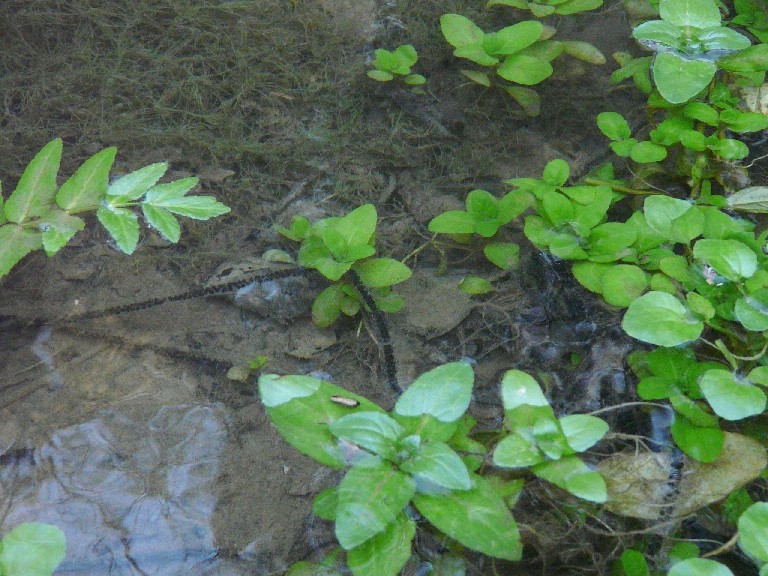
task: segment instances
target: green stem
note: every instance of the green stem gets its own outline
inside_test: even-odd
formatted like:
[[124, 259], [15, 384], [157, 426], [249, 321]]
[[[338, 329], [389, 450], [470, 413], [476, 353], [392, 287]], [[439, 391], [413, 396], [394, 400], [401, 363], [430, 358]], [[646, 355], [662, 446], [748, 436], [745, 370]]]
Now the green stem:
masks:
[[652, 195], [657, 193], [651, 190], [643, 190], [625, 187], [612, 182], [589, 177], [582, 179], [584, 183], [596, 186], [608, 186], [613, 190], [627, 194], [636, 195]]

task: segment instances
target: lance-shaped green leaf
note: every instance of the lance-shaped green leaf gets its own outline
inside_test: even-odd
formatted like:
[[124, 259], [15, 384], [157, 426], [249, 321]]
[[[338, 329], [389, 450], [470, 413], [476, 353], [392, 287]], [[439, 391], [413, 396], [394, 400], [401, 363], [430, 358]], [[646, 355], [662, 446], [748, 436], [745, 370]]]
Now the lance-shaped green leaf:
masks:
[[[330, 467], [341, 468], [365, 454], [362, 450], [347, 442], [338, 440], [331, 432], [329, 426], [335, 421], [355, 410], [384, 412], [378, 406], [363, 397], [356, 395], [328, 382], [307, 376], [294, 375], [282, 376], [267, 374], [259, 378], [259, 393], [271, 420], [283, 438], [299, 451]], [[333, 401], [333, 397], [344, 397], [360, 404], [356, 407], [350, 407]]]
[[139, 234], [139, 228], [138, 219], [136, 215], [128, 209], [109, 206], [101, 206], [97, 211], [97, 217], [100, 223], [104, 226], [115, 241], [118, 247], [125, 253], [131, 255], [135, 250], [138, 242]]
[[197, 185], [199, 180], [196, 176], [177, 180], [169, 183], [159, 184], [154, 186], [148, 190], [142, 205], [151, 205], [158, 208], [162, 208], [175, 214], [199, 220], [206, 220], [229, 212], [230, 208], [219, 202], [213, 196], [184, 196], [187, 192]]
[[106, 193], [109, 183], [109, 173], [115, 158], [117, 148], [111, 147], [100, 151], [84, 162], [76, 171], [61, 187], [56, 195], [56, 203], [61, 209], [67, 211], [96, 209]]
[[373, 288], [387, 287], [404, 281], [411, 277], [412, 273], [408, 266], [397, 260], [386, 258], [374, 258], [356, 264], [354, 267], [364, 285]]
[[622, 327], [630, 336], [639, 340], [660, 346], [671, 347], [698, 339], [704, 328], [703, 322], [691, 315], [687, 309], [678, 299], [671, 295], [663, 292], [651, 291], [634, 300], [629, 306], [622, 322]]
[[412, 542], [415, 535], [415, 523], [402, 512], [382, 533], [378, 534], [359, 546], [348, 551], [346, 556], [347, 564], [355, 576], [397, 576], [411, 555]]
[[472, 475], [473, 489], [466, 491], [453, 492], [446, 494], [415, 494], [412, 501], [420, 513], [442, 532], [469, 548], [490, 556], [515, 561], [521, 559], [522, 551], [519, 531], [513, 518], [501, 496], [488, 481], [481, 477]]
[[16, 223], [20, 223], [48, 211], [53, 201], [56, 190], [56, 177], [58, 173], [62, 150], [62, 139], [55, 139], [46, 145], [33, 159], [26, 167], [15, 190], [6, 201], [3, 207], [7, 220]]
[[6, 275], [14, 265], [30, 252], [34, 250], [39, 249], [42, 245], [42, 234], [39, 232], [34, 232], [13, 224], [6, 224], [0, 227], [0, 277]]
[[179, 240], [181, 231], [179, 222], [177, 220], [169, 210], [152, 205], [146, 202], [142, 203], [142, 211], [148, 224], [155, 229], [167, 240], [176, 244]]
[[440, 493], [449, 490], [469, 490], [472, 485], [466, 466], [457, 453], [446, 444], [441, 442], [426, 442], [420, 446], [415, 455], [401, 463], [400, 468], [413, 476], [416, 483], [417, 490], [422, 493]]
[[532, 472], [541, 478], [556, 485], [580, 498], [594, 502], [601, 503], [607, 501], [607, 490], [605, 482], [600, 474], [592, 470], [576, 456], [567, 456], [558, 460], [550, 461], [535, 465], [531, 468]]
[[123, 201], [130, 201], [138, 199], [142, 196], [164, 175], [168, 168], [168, 164], [164, 162], [149, 165], [119, 178], [115, 180], [108, 186], [106, 194], [113, 197], [118, 197]]
[[727, 420], [738, 420], [762, 413], [766, 406], [766, 396], [762, 390], [747, 380], [739, 378], [731, 372], [726, 370], [714, 369], [703, 374], [699, 381], [700, 388], [705, 397], [717, 415]]
[[403, 434], [404, 430], [398, 423], [386, 414], [379, 412], [357, 411], [355, 413], [344, 416], [333, 422], [330, 426], [331, 433], [336, 437], [357, 445], [390, 460], [394, 458], [397, 452], [397, 440]]
[[349, 550], [359, 546], [373, 537], [383, 532], [400, 514], [415, 493], [415, 483], [412, 478], [376, 457], [371, 456], [360, 461], [349, 470], [339, 485], [337, 493], [338, 498], [335, 530], [338, 541], [344, 549]]
[[469, 406], [474, 378], [473, 370], [467, 363], [459, 362], [454, 362], [433, 369], [417, 378], [398, 400], [395, 406], [395, 412], [402, 416], [413, 416], [430, 415], [442, 422], [452, 422], [461, 417]]

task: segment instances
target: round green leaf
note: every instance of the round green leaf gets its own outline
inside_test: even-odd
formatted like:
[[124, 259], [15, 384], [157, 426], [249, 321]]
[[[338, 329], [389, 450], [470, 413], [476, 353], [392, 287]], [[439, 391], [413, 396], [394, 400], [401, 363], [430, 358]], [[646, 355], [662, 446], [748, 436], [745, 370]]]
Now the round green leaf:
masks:
[[605, 136], [612, 140], [617, 141], [625, 140], [631, 136], [631, 130], [626, 120], [621, 114], [614, 112], [603, 112], [597, 115], [597, 123], [598, 127]]
[[682, 31], [675, 26], [667, 22], [659, 20], [652, 20], [643, 23], [634, 28], [632, 34], [635, 38], [641, 42], [659, 44], [670, 47], [677, 47], [681, 44], [683, 36]]
[[732, 571], [726, 566], [716, 561], [702, 558], [691, 558], [674, 564], [667, 574], [667, 576], [734, 576]]
[[487, 280], [481, 277], [474, 275], [469, 275], [464, 277], [459, 284], [459, 289], [469, 295], [479, 295], [486, 294], [495, 290], [492, 284]]
[[695, 426], [686, 418], [678, 414], [672, 424], [671, 429], [672, 436], [675, 442], [686, 455], [700, 462], [707, 463], [714, 462], [720, 456], [724, 441], [724, 434], [722, 430], [716, 427]]
[[768, 502], [757, 502], [749, 507], [739, 518], [738, 522], [739, 542], [739, 546], [746, 554], [760, 563], [764, 563], [768, 562]]
[[372, 79], [378, 81], [383, 82], [390, 81], [395, 77], [391, 73], [381, 70], [375, 69], [377, 70], [370, 70], [367, 72], [367, 76]]
[[428, 226], [429, 231], [435, 233], [458, 234], [470, 234], [475, 232], [475, 218], [467, 212], [459, 210], [451, 210], [440, 214], [431, 220]]
[[2, 574], [32, 576], [50, 576], [64, 557], [66, 550], [66, 541], [64, 531], [53, 525], [34, 522], [19, 525], [6, 534], [0, 543], [0, 566]]
[[539, 406], [549, 406], [549, 402], [544, 395], [537, 381], [531, 376], [525, 372], [515, 369], [507, 371], [504, 375], [502, 381], [502, 397], [503, 405], [505, 410], [512, 410], [522, 405]]
[[652, 69], [654, 81], [659, 92], [664, 99], [673, 104], [678, 104], [688, 101], [704, 89], [712, 80], [717, 69], [716, 63], [706, 60], [691, 60], [682, 58], [671, 52], [662, 52], [655, 57]]
[[645, 272], [638, 267], [633, 265], [620, 264], [609, 268], [604, 272], [602, 280], [602, 292], [603, 296], [608, 303], [614, 306], [621, 307], [627, 307], [634, 300], [646, 291], [648, 287], [648, 281]]
[[757, 271], [757, 257], [754, 251], [744, 244], [736, 240], [701, 239], [694, 246], [693, 252], [694, 258], [704, 261], [719, 274], [733, 281], [737, 281], [743, 278], [749, 278]]
[[759, 332], [768, 330], [768, 289], [762, 288], [754, 293], [740, 298], [735, 302], [734, 311], [737, 319], [747, 330]]
[[691, 316], [685, 306], [675, 297], [667, 293], [651, 291], [636, 299], [630, 304], [622, 322], [622, 327], [630, 336], [639, 340], [660, 346], [671, 347], [698, 339], [704, 327], [703, 322]]
[[766, 397], [763, 391], [749, 382], [741, 381], [731, 372], [726, 370], [713, 369], [706, 372], [699, 380], [699, 385], [703, 394], [717, 415], [727, 420], [738, 420], [762, 413], [766, 405]]
[[542, 35], [543, 27], [541, 23], [534, 20], [520, 22], [504, 28], [500, 30], [493, 35], [495, 46], [491, 53], [497, 56], [514, 54], [536, 42]]
[[630, 158], [636, 162], [641, 163], [646, 163], [659, 162], [666, 158], [667, 154], [667, 151], [665, 147], [649, 141], [640, 141], [630, 150]]
[[515, 54], [507, 57], [504, 61], [497, 69], [497, 74], [505, 79], [518, 84], [527, 85], [536, 85], [552, 75], [553, 69], [550, 63], [545, 60], [524, 54]]
[[519, 245], [513, 243], [499, 242], [494, 242], [485, 246], [483, 250], [484, 254], [488, 260], [498, 267], [505, 270], [510, 270], [514, 268], [519, 264], [520, 258], [520, 249]]
[[689, 27], [700, 28], [700, 29], [720, 26], [721, 22], [721, 18], [719, 8], [714, 0], [660, 0], [659, 5], [659, 14], [663, 20], [681, 28]]

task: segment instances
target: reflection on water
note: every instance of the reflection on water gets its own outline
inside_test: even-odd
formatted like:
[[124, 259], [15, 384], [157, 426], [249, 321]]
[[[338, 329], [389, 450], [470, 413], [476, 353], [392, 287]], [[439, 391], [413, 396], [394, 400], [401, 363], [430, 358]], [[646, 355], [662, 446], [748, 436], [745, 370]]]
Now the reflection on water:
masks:
[[225, 561], [217, 558], [211, 519], [216, 502], [212, 487], [219, 473], [221, 456], [227, 437], [227, 415], [220, 405], [186, 404], [161, 408], [148, 423], [134, 421], [115, 412], [108, 412], [93, 420], [58, 431], [34, 456], [33, 460], [21, 458], [3, 468], [0, 477], [6, 494], [14, 493], [1, 527], [4, 532], [25, 521], [33, 520], [54, 523], [65, 531], [67, 538], [67, 557], [56, 574], [229, 574]]

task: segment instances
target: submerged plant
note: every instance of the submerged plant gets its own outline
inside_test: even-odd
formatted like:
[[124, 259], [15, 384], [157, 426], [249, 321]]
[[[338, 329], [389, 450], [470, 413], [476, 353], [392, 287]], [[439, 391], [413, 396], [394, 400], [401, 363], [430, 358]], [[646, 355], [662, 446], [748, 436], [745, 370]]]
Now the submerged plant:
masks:
[[[390, 413], [364, 398], [325, 381], [306, 376], [263, 375], [259, 380], [260, 396], [274, 425], [287, 442], [324, 465], [346, 470], [338, 486], [321, 492], [315, 499], [313, 512], [335, 524], [335, 535], [346, 556], [346, 563], [355, 576], [396, 576], [412, 555], [417, 528], [412, 507], [442, 534], [466, 548], [500, 559], [519, 560], [522, 553], [519, 530], [510, 509], [523, 487], [523, 480], [503, 476], [485, 467], [490, 452], [494, 463], [501, 468], [530, 470], [538, 476], [587, 501], [602, 502], [606, 497], [604, 480], [575, 455], [590, 448], [604, 436], [608, 424], [587, 414], [557, 418], [534, 379], [516, 369], [505, 374], [501, 388], [505, 411], [505, 428], [490, 436], [501, 440], [491, 447], [470, 437], [476, 421], [466, 414], [471, 399], [474, 376], [470, 365], [459, 362], [442, 365], [418, 377], [399, 398]], [[318, 574], [324, 567], [306, 567], [309, 574]], [[461, 574], [465, 570], [460, 556], [454, 556]]]
[[[458, 14], [444, 14], [439, 21], [443, 35], [454, 48], [454, 55], [495, 71], [495, 76], [507, 81], [502, 84], [505, 91], [522, 106], [527, 115], [536, 116], [540, 109], [540, 98], [536, 91], [526, 87], [538, 84], [552, 75], [554, 71], [551, 62], [564, 53], [594, 64], [605, 64], [605, 57], [593, 46], [585, 42], [551, 40], [555, 29], [543, 26], [539, 21], [523, 21], [494, 32], [485, 32], [468, 18]], [[482, 70], [462, 69], [462, 73], [475, 83], [488, 87], [494, 84], [490, 76]]]
[[50, 576], [63, 559], [66, 551], [66, 540], [63, 531], [54, 525], [35, 522], [29, 522], [17, 526], [5, 535], [0, 542], [0, 576]]
[[55, 139], [46, 145], [26, 167], [13, 193], [4, 202], [0, 194], [0, 277], [8, 273], [14, 265], [29, 253], [42, 248], [51, 257], [65, 246], [74, 235], [85, 227], [85, 221], [76, 214], [95, 211], [98, 219], [112, 237], [120, 250], [127, 254], [135, 252], [139, 237], [139, 219], [133, 208], [140, 207], [146, 222], [167, 240], [176, 244], [180, 237], [180, 226], [175, 216], [204, 220], [227, 213], [230, 209], [210, 196], [186, 196], [188, 192], [198, 184], [198, 178], [184, 178], [166, 183], [157, 183], [169, 168], [167, 163], [152, 164], [109, 182], [110, 171], [116, 155], [116, 148], [107, 148], [97, 153], [87, 160], [59, 188], [57, 178], [62, 151], [62, 139]]
[[295, 217], [290, 228], [278, 227], [278, 231], [289, 239], [301, 242], [298, 255], [298, 263], [305, 268], [316, 270], [333, 283], [316, 297], [312, 307], [312, 318], [319, 327], [327, 327], [334, 323], [342, 313], [348, 316], [355, 316], [364, 305], [366, 295], [361, 290], [369, 291], [377, 309], [386, 312], [395, 312], [403, 307], [403, 299], [391, 291], [392, 286], [408, 279], [412, 273], [405, 264], [390, 258], [372, 258], [376, 251], [374, 244], [378, 216], [373, 204], [366, 204], [341, 217], [327, 218], [312, 224], [303, 216]]
[[368, 77], [374, 80], [382, 82], [389, 82], [396, 78], [401, 78], [406, 85], [415, 87], [420, 86], [426, 83], [426, 79], [423, 75], [412, 73], [411, 68], [418, 61], [418, 55], [415, 49], [412, 45], [401, 45], [393, 51], [389, 51], [384, 49], [377, 49], [375, 52], [375, 57], [371, 64], [375, 69], [367, 71]]

